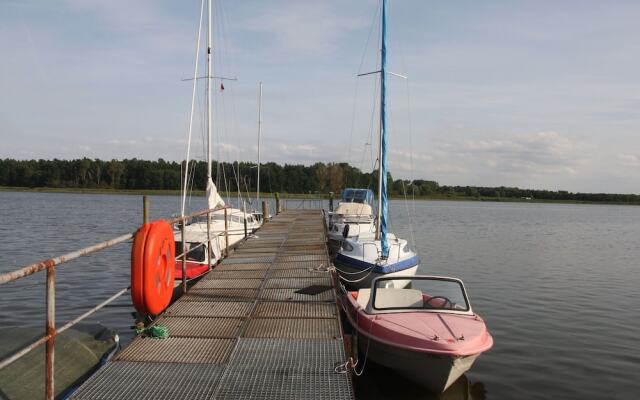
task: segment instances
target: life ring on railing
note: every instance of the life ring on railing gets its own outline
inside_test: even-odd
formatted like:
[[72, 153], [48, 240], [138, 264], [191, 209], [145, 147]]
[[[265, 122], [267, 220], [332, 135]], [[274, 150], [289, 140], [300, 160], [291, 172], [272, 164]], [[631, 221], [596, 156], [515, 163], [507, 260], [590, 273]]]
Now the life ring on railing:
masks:
[[133, 304], [137, 311], [144, 314], [156, 315], [162, 312], [169, 304], [173, 294], [174, 284], [175, 244], [172, 229], [166, 221], [157, 221], [150, 223], [144, 224], [139, 230], [134, 239], [131, 258], [131, 292]]

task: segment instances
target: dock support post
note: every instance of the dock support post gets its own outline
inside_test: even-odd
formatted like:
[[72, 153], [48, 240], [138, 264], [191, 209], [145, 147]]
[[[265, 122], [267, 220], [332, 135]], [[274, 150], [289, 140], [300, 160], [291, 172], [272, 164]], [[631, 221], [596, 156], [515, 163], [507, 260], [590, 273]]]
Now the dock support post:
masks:
[[262, 203], [262, 210], [263, 220], [263, 224], [267, 222], [268, 222], [268, 210], [266, 201], [263, 200]]
[[279, 193], [276, 192], [275, 194], [276, 204], [276, 214], [280, 214], [281, 210], [280, 196]]
[[186, 266], [187, 252], [186, 248], [185, 231], [185, 220], [182, 220], [180, 223], [181, 238], [182, 248], [181, 267], [182, 271], [182, 281], [181, 285], [183, 294], [187, 292], [187, 285]]
[[225, 226], [225, 257], [228, 257], [229, 253], [229, 247], [228, 228], [228, 208], [225, 208], [224, 210]]
[[149, 200], [147, 195], [144, 195], [143, 198], [143, 224], [148, 223], [149, 221]]
[[330, 192], [329, 195], [329, 211], [333, 212], [334, 210], [334, 192]]
[[244, 216], [243, 220], [244, 222], [244, 235], [245, 239], [248, 237], [247, 222], [246, 203], [243, 199], [243, 210]]
[[55, 340], [56, 336], [55, 319], [55, 266], [50, 266], [47, 268], [46, 283], [46, 306], [47, 310], [46, 327], [46, 333], [48, 337], [46, 344], [46, 367], [45, 398], [48, 400], [53, 400], [55, 392], [54, 387], [54, 380]]

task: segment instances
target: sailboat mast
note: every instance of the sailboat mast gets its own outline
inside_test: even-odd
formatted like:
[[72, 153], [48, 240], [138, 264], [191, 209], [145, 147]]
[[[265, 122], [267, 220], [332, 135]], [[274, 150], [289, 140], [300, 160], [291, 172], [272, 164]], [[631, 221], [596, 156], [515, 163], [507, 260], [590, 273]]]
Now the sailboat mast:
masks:
[[387, 140], [386, 111], [386, 67], [387, 69], [386, 50], [387, 44], [386, 29], [387, 17], [386, 12], [387, 0], [382, 0], [381, 43], [381, 68], [380, 72], [381, 86], [380, 113], [380, 136], [379, 153], [378, 214], [376, 235], [376, 239], [381, 241], [382, 257], [386, 258], [389, 252], [389, 248], [387, 240], [387, 219], [388, 213], [387, 200], [387, 156], [386, 152]]
[[208, 28], [207, 51], [207, 70], [206, 79], [207, 105], [207, 176], [208, 182], [212, 177], [212, 162], [211, 151], [212, 129], [211, 92], [212, 66], [212, 0], [208, 0]]
[[261, 136], [261, 127], [262, 121], [261, 117], [262, 95], [262, 81], [259, 84], [259, 96], [258, 119], [258, 141], [257, 150], [258, 154], [257, 161], [257, 203], [256, 207], [260, 207], [260, 167], [261, 161], [260, 157], [261, 153], [260, 154]]

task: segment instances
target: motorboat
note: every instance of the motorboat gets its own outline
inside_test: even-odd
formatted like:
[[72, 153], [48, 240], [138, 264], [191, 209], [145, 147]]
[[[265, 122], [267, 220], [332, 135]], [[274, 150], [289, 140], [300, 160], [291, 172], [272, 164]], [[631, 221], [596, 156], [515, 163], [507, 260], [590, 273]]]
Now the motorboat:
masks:
[[352, 238], [362, 233], [370, 233], [375, 232], [375, 221], [373, 210], [374, 194], [370, 189], [346, 188], [343, 191], [341, 200], [333, 211], [328, 213], [329, 219], [329, 226], [328, 233], [330, 250], [335, 254], [341, 246], [343, 239], [348, 238]]
[[462, 281], [455, 277], [415, 276], [379, 277], [373, 280], [371, 287], [352, 291], [347, 290], [343, 285], [339, 303], [355, 333], [354, 347], [357, 351], [355, 368], [365, 368], [368, 361], [387, 367], [435, 393], [443, 392], [471, 367], [479, 355], [491, 349], [493, 341], [482, 318], [475, 314], [469, 302], [466, 290]]
[[380, 109], [378, 168], [378, 194], [377, 212], [374, 232], [363, 232], [351, 237], [344, 237], [341, 246], [336, 255], [334, 263], [341, 280], [351, 287], [362, 288], [369, 287], [373, 279], [380, 276], [415, 275], [419, 266], [420, 260], [416, 253], [411, 249], [406, 240], [400, 238], [388, 231], [387, 164], [387, 146], [388, 140], [387, 117], [387, 29], [387, 0], [382, 0], [381, 29], [380, 69], [369, 73], [361, 74], [369, 76], [380, 75]]

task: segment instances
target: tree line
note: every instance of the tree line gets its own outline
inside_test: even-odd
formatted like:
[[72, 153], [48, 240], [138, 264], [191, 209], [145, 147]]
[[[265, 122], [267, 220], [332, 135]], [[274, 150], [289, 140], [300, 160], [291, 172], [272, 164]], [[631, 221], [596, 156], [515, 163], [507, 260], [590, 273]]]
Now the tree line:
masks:
[[[11, 187], [28, 187], [117, 189], [140, 190], [181, 190], [185, 164], [163, 160], [151, 161], [135, 159], [107, 160], [82, 158], [73, 160], [26, 160], [0, 159], [0, 186]], [[377, 172], [364, 172], [346, 163], [316, 163], [312, 165], [286, 164], [282, 165], [272, 162], [261, 164], [260, 188], [262, 192], [299, 193], [314, 193], [325, 194], [331, 191], [338, 193], [345, 187], [369, 188], [375, 191], [377, 187]], [[613, 203], [640, 204], [640, 194], [576, 193], [565, 191], [533, 190], [514, 187], [443, 186], [432, 180], [394, 180], [389, 173], [388, 178], [389, 195], [425, 196], [446, 198], [503, 199], [603, 202]], [[239, 162], [233, 163], [213, 161], [213, 180], [219, 183], [220, 190], [254, 192], [257, 188], [257, 169], [255, 163]], [[190, 177], [189, 188], [196, 190], [204, 190], [206, 185], [207, 165], [202, 160], [189, 163]]]

